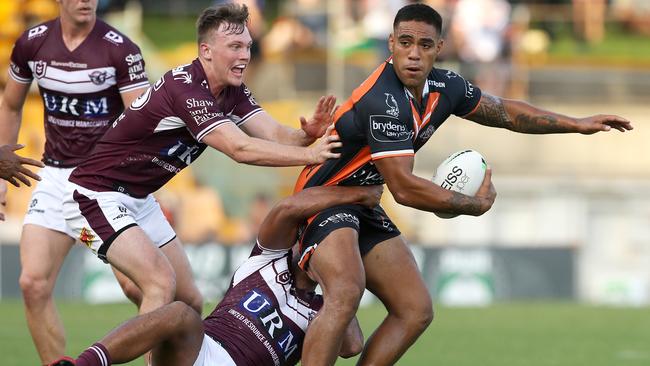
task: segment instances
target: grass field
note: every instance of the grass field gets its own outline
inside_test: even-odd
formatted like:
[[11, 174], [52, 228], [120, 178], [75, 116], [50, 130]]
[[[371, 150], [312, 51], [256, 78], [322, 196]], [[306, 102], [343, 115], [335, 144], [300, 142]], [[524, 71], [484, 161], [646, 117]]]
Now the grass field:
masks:
[[[533, 366], [537, 365], [596, 366], [650, 366], [650, 312], [646, 309], [630, 309], [595, 307], [558, 303], [527, 303], [523, 304], [501, 304], [486, 308], [439, 308], [434, 323], [398, 364], [404, 365], [469, 366]], [[134, 307], [126, 304], [104, 305], [90, 305], [78, 303], [60, 303], [60, 310], [67, 328], [69, 353], [75, 355], [99, 338], [111, 328], [134, 313]], [[33, 348], [25, 322], [21, 303], [17, 301], [0, 301], [0, 353], [2, 366], [38, 365], [38, 359]], [[384, 314], [382, 306], [373, 306], [359, 311], [359, 317], [366, 336], [378, 325]], [[354, 360], [342, 360], [336, 365], [354, 365]], [[129, 365], [143, 365], [142, 361], [137, 360]]]

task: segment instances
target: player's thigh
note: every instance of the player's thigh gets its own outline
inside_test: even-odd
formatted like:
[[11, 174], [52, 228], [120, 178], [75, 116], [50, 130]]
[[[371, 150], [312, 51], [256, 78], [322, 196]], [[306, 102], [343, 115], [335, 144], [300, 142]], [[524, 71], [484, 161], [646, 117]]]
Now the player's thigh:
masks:
[[192, 269], [186, 254], [179, 239], [175, 238], [171, 241], [160, 248], [168, 259], [172, 266], [176, 275], [176, 299], [184, 302], [194, 307], [199, 306], [203, 304], [195, 304], [195, 302], [202, 302], [201, 296], [199, 291], [195, 284], [193, 276]]
[[37, 225], [31, 224], [24, 225], [20, 242], [20, 258], [22, 271], [23, 275], [33, 279], [45, 279], [53, 286], [59, 270], [65, 258], [74, 244], [74, 239], [66, 234]]
[[313, 279], [318, 282], [323, 290], [326, 300], [329, 293], [340, 292], [347, 292], [349, 286], [351, 291], [365, 288], [365, 280], [362, 260], [358, 244], [358, 234], [356, 230], [348, 227], [343, 227], [335, 230], [329, 233], [325, 238], [321, 240], [317, 248], [312, 254], [309, 263], [308, 270]]
[[167, 258], [162, 252], [149, 238], [139, 226], [135, 225], [127, 228], [118, 234], [107, 249], [106, 256], [108, 262], [132, 280], [141, 288], [162, 279], [174, 278], [174, 272]]
[[401, 235], [387, 240], [377, 245], [363, 257], [366, 279], [366, 287], [382, 301], [389, 311], [407, 314], [414, 311], [427, 313], [431, 312], [431, 298], [425, 283], [418, 269], [417, 264], [410, 250]]

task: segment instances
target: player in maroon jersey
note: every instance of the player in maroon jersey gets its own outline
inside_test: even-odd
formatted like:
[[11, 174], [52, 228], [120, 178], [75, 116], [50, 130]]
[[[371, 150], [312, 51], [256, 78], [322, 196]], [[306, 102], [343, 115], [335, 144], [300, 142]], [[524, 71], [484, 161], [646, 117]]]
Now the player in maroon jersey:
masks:
[[[140, 49], [132, 41], [111, 26], [96, 18], [97, 0], [59, 0], [59, 18], [39, 24], [24, 32], [16, 42], [12, 53], [8, 79], [0, 109], [0, 144], [17, 142], [25, 99], [31, 83], [36, 79], [44, 107], [45, 146], [43, 158], [46, 167], [39, 172], [43, 179], [35, 188], [24, 222], [20, 245], [22, 271], [19, 282], [23, 293], [27, 323], [41, 360], [45, 363], [63, 354], [65, 346], [64, 331], [51, 294], [59, 271], [65, 257], [75, 241], [75, 236], [67, 230], [61, 211], [64, 188], [71, 170], [89, 155], [98, 140], [124, 108], [149, 86]], [[4, 201], [7, 186], [0, 181], [0, 201]]]
[[175, 175], [198, 158], [209, 145], [238, 162], [270, 166], [287, 166], [321, 162], [339, 155], [330, 151], [341, 146], [336, 137], [327, 136], [312, 147], [305, 147], [321, 135], [330, 124], [335, 101], [333, 97], [321, 98], [310, 121], [303, 120], [303, 129], [295, 130], [282, 126], [261, 108], [243, 83], [244, 71], [250, 60], [251, 39], [246, 26], [248, 15], [246, 6], [226, 5], [221, 7], [206, 9], [198, 19], [199, 57], [189, 64], [179, 66], [166, 73], [139, 97], [114, 122], [97, 144], [92, 154], [71, 173], [63, 205], [63, 214], [69, 229], [102, 260], [111, 264], [127, 275], [142, 292], [140, 314], [154, 310], [178, 298], [187, 300], [186, 289], [195, 288], [190, 271], [180, 273], [177, 268], [188, 268], [189, 264], [179, 241], [152, 194]]
[[[474, 197], [447, 190], [412, 173], [415, 154], [451, 114], [485, 125], [526, 133], [574, 133], [591, 134], [615, 129], [621, 131], [633, 129], [630, 122], [618, 116], [600, 115], [583, 118], [572, 118], [534, 107], [524, 102], [504, 99], [486, 94], [454, 72], [435, 68], [434, 62], [443, 45], [441, 36], [442, 20], [437, 12], [425, 4], [411, 4], [400, 9], [395, 18], [388, 44], [392, 57], [376, 69], [340, 108], [335, 117], [336, 132], [343, 143], [341, 158], [305, 168], [296, 185], [296, 190], [319, 185], [369, 185], [386, 184], [398, 203], [421, 210], [479, 216], [491, 208], [496, 194], [488, 172], [481, 188]], [[353, 205], [345, 205], [326, 210], [312, 218], [301, 239], [303, 253], [301, 266], [310, 270], [323, 289], [325, 303], [320, 315], [310, 327], [305, 339], [303, 366], [334, 364], [341, 334], [355, 313], [365, 287], [377, 295], [388, 311], [388, 315], [369, 339], [359, 360], [360, 365], [393, 365], [426, 328], [433, 318], [431, 297], [411, 253], [399, 231], [380, 206], [371, 209]]]
[[[298, 253], [292, 258], [290, 247], [296, 241], [298, 228], [304, 220], [321, 210], [335, 205], [352, 203], [372, 208], [380, 201], [382, 186], [367, 187], [316, 187], [304, 190], [279, 202], [269, 213], [260, 227], [258, 238], [249, 258], [239, 266], [224, 297], [209, 316], [201, 322], [200, 316], [180, 301], [168, 304], [151, 312], [131, 319], [112, 331], [99, 342], [90, 347], [75, 360], [67, 358], [53, 365], [105, 366], [127, 362], [153, 348], [153, 366], [173, 365], [178, 366], [212, 366], [216, 365], [285, 366], [295, 365], [300, 359], [305, 331], [322, 305], [322, 297], [312, 292], [316, 285], [297, 267]], [[362, 350], [363, 338], [355, 317], [348, 325], [338, 355], [349, 358]]]

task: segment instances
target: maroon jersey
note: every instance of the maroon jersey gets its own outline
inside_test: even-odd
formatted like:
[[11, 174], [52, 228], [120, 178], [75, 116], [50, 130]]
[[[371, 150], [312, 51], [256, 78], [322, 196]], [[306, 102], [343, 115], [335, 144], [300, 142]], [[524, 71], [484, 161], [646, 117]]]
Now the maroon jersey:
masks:
[[216, 99], [210, 92], [205, 73], [198, 59], [192, 63], [180, 66], [168, 72], [136, 100], [117, 119], [98, 143], [92, 155], [73, 171], [69, 181], [95, 191], [117, 191], [136, 197], [143, 197], [157, 190], [199, 156], [208, 145], [201, 142], [206, 135], [223, 124], [235, 122], [238, 126], [263, 109], [255, 102], [250, 92], [243, 84], [238, 87], [226, 87]]
[[97, 20], [94, 27], [83, 42], [74, 51], [69, 51], [63, 41], [60, 20], [57, 18], [29, 29], [17, 40], [11, 55], [10, 76], [19, 83], [30, 83], [35, 77], [44, 103], [44, 118], [46, 142], [43, 160], [47, 165], [59, 167], [74, 167], [89, 155], [98, 140], [124, 108], [120, 93], [147, 87], [149, 85], [142, 56], [138, 47], [125, 36], [101, 20]]
[[295, 365], [300, 359], [304, 336], [310, 321], [323, 304], [322, 296], [295, 289], [289, 263], [291, 256], [288, 250], [265, 250], [258, 244], [254, 248], [250, 256], [235, 272], [230, 286], [223, 299], [204, 321], [205, 333], [220, 343], [237, 365], [264, 366], [280, 366]]

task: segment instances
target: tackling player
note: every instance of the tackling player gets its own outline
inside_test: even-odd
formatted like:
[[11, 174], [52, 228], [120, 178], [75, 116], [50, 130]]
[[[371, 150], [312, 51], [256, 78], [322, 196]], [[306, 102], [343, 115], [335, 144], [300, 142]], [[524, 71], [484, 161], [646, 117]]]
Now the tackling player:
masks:
[[231, 4], [205, 10], [199, 17], [197, 24], [199, 57], [190, 63], [170, 70], [142, 94], [112, 124], [104, 136], [98, 141], [92, 154], [71, 173], [63, 204], [63, 214], [69, 229], [101, 259], [123, 272], [142, 292], [140, 315], [172, 302], [174, 298], [200, 300], [200, 296], [188, 296], [187, 288], [197, 293], [187, 259], [180, 242], [152, 194], [183, 169], [197, 159], [209, 145], [236, 161], [254, 165], [285, 166], [324, 162], [328, 158], [339, 157], [330, 150], [341, 146], [336, 137], [327, 136], [312, 147], [303, 147], [319, 137], [331, 123], [334, 97], [321, 98], [311, 121], [303, 121], [303, 129], [297, 130], [282, 126], [261, 108], [243, 83], [244, 72], [250, 60], [251, 38], [246, 26], [248, 12], [246, 7]]
[[[386, 184], [398, 203], [421, 210], [454, 214], [480, 215], [490, 209], [496, 196], [489, 168], [482, 186], [474, 198], [445, 189], [412, 173], [415, 154], [451, 114], [488, 126], [503, 128], [522, 133], [574, 133], [591, 134], [612, 129], [623, 131], [632, 129], [630, 122], [618, 116], [600, 115], [583, 118], [574, 118], [543, 110], [521, 101], [510, 100], [486, 94], [453, 71], [434, 68], [434, 62], [443, 45], [441, 36], [442, 18], [435, 10], [425, 4], [411, 4], [400, 9], [395, 18], [388, 45], [392, 56], [378, 67], [335, 114], [335, 129], [342, 142], [341, 158], [305, 168], [297, 181], [296, 190], [321, 185], [377, 185]], [[356, 205], [347, 205], [326, 210], [311, 219], [301, 240], [302, 250], [301, 266], [309, 269], [323, 289], [324, 305], [319, 316], [311, 325], [305, 340], [302, 364], [308, 366], [333, 364], [345, 328], [354, 315], [365, 287], [375, 294], [387, 308], [388, 315], [367, 342], [359, 362], [363, 365], [393, 365], [427, 327], [433, 318], [431, 297], [408, 248], [398, 229], [379, 206], [370, 209]]]
[[[0, 108], [0, 144], [17, 142], [25, 99], [32, 82], [35, 78], [44, 104], [45, 150], [43, 158], [46, 167], [39, 172], [42, 178], [34, 190], [24, 222], [20, 243], [21, 265], [20, 285], [23, 295], [27, 324], [42, 362], [47, 363], [64, 354], [65, 344], [64, 329], [56, 309], [52, 294], [60, 268], [68, 252], [75, 242], [75, 235], [67, 229], [62, 214], [63, 191], [71, 170], [90, 154], [97, 141], [123, 109], [149, 86], [144, 62], [139, 48], [131, 40], [109, 25], [96, 18], [97, 0], [57, 0], [59, 7], [59, 17], [36, 26], [24, 32], [16, 42], [12, 52], [8, 79]], [[5, 201], [6, 184], [0, 180], [0, 203]]]
[[[294, 366], [300, 359], [304, 334], [322, 304], [322, 297], [313, 293], [315, 285], [297, 266], [298, 253], [292, 258], [291, 245], [296, 242], [298, 227], [310, 216], [330, 206], [342, 204], [357, 204], [372, 208], [378, 204], [382, 191], [382, 186], [368, 187], [316, 187], [304, 190], [279, 202], [269, 213], [260, 227], [258, 238], [249, 258], [237, 269], [232, 278], [230, 287], [212, 313], [201, 322], [199, 315], [181, 302], [175, 302], [131, 319], [117, 328], [85, 351], [75, 360], [67, 358], [52, 365], [103, 366], [128, 362], [152, 348], [152, 366], [225, 366], [244, 365], [267, 366]], [[362, 351], [363, 337], [357, 322], [354, 318], [348, 323], [339, 354], [344, 357], [351, 357]]]

